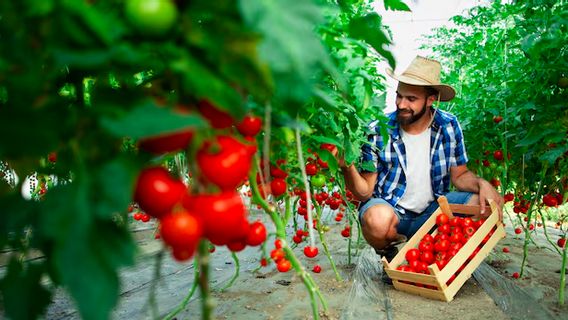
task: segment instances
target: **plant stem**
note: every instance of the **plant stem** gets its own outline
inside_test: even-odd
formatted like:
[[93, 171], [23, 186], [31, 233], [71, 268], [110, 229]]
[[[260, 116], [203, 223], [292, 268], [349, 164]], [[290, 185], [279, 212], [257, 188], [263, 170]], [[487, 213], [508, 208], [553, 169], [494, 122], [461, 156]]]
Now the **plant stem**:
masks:
[[156, 290], [158, 282], [160, 278], [162, 261], [164, 256], [164, 251], [162, 248], [156, 255], [154, 270], [153, 278], [150, 286], [149, 295], [149, 307], [151, 311], [152, 317], [154, 319], [158, 319], [159, 315], [158, 307], [156, 301]]
[[[327, 311], [327, 303], [323, 297], [319, 289], [311, 277], [301, 265], [286, 241], [284, 241], [283, 248], [286, 253], [286, 256], [297, 273], [302, 279], [308, 290], [310, 296], [310, 300], [313, 312], [314, 319], [319, 319], [318, 306], [313, 293], [316, 293], [322, 304], [324, 311]], [[276, 236], [282, 240], [286, 240], [286, 232], [285, 225], [275, 210], [273, 206], [269, 206], [267, 202], [260, 196], [257, 184], [255, 179], [251, 179], [256, 176], [256, 166], [253, 166], [253, 170], [249, 174], [249, 178], [254, 200], [256, 202], [269, 214], [276, 228]]]
[[304, 188], [306, 193], [307, 213], [308, 219], [308, 229], [310, 240], [310, 246], [313, 247], [315, 246], [315, 239], [313, 229], [313, 221], [311, 193], [305, 168], [305, 162], [304, 162], [302, 149], [300, 131], [298, 126], [295, 131], [296, 139], [296, 144], [298, 156], [298, 160], [300, 168], [302, 175], [302, 179], [304, 184]]
[[182, 302], [163, 319], [166, 320], [170, 320], [172, 319], [180, 312], [186, 307], [194, 293], [198, 285], [199, 273], [199, 266], [197, 257], [196, 257], [193, 264], [194, 266], [194, 280], [189, 292]]
[[222, 291], [224, 291], [233, 285], [234, 281], [238, 278], [240, 269], [240, 265], [238, 257], [235, 252], [231, 252], [232, 257], [234, 262], [235, 262], [235, 272], [233, 276], [230, 280], [221, 290]]
[[545, 237], [547, 240], [560, 256], [563, 253], [557, 247], [555, 243], [551, 240], [550, 239], [547, 230], [546, 223], [545, 223], [546, 221], [543, 214], [542, 214], [541, 210], [539, 210], [541, 218], [543, 230], [545, 235]]
[[199, 262], [199, 285], [201, 294], [202, 308], [202, 320], [210, 320], [212, 317], [212, 311], [213, 307], [212, 298], [210, 294], [209, 280], [209, 246], [208, 241], [202, 240], [199, 244], [199, 254], [198, 258]]
[[559, 299], [559, 305], [562, 306], [564, 305], [564, 294], [566, 283], [566, 277], [567, 257], [567, 250], [568, 246], [565, 245], [562, 252], [562, 263], [560, 273], [560, 278]]
[[[335, 263], [328, 248], [326, 241], [325, 242], [324, 232], [322, 228], [322, 224], [318, 223], [317, 225], [318, 227], [318, 231], [319, 237], [326, 255], [335, 274], [336, 280], [338, 281], [342, 281], [342, 278], [337, 270]], [[316, 204], [316, 208], [318, 217], [318, 221], [319, 223], [319, 217], [321, 217], [321, 206], [320, 206]]]
[[527, 213], [527, 225], [525, 229], [525, 238], [523, 248], [523, 256], [520, 273], [520, 277], [524, 276], [523, 275], [524, 269], [528, 255], [528, 245], [531, 238], [530, 233], [529, 226], [532, 216], [533, 208], [536, 202], [540, 197], [544, 180], [545, 175], [548, 168], [547, 164], [545, 163], [542, 170], [538, 188], [534, 201], [531, 202], [531, 205]]

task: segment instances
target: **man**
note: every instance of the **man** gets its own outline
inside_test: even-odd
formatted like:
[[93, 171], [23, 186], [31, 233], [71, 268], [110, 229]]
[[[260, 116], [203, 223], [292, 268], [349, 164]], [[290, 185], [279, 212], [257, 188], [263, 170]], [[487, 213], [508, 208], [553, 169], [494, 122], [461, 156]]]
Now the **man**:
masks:
[[[486, 203], [487, 198], [495, 200], [500, 210], [503, 204], [502, 198], [489, 182], [478, 177], [466, 168], [467, 157], [461, 128], [455, 116], [447, 112], [435, 109], [432, 105], [436, 101], [450, 101], [455, 95], [455, 90], [450, 86], [440, 82], [440, 63], [434, 60], [417, 56], [401, 75], [395, 75], [392, 69], [386, 70], [389, 76], [399, 81], [396, 99], [397, 110], [389, 115], [388, 141], [383, 139], [375, 121], [370, 127], [373, 133], [369, 138], [369, 144], [362, 147], [362, 160], [371, 162], [377, 170], [359, 172], [354, 165], [347, 165], [340, 159], [339, 163], [345, 177], [346, 185], [362, 203], [358, 209], [364, 237], [375, 250], [390, 261], [398, 251], [395, 245], [404, 241], [412, 236], [438, 207], [436, 198], [444, 194], [450, 203], [469, 204], [480, 204], [482, 217], [489, 216], [490, 210]], [[461, 192], [449, 192], [450, 181]], [[388, 283], [392, 283], [384, 272], [383, 280]]]

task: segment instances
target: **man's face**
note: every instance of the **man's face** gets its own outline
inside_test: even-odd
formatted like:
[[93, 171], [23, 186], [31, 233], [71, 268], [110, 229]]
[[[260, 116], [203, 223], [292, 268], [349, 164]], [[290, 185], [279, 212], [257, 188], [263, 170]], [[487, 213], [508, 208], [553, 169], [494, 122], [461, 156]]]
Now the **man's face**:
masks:
[[433, 98], [427, 97], [425, 88], [420, 86], [415, 86], [399, 83], [397, 90], [396, 104], [397, 108], [397, 121], [402, 125], [410, 125], [425, 116], [427, 110], [431, 105], [433, 101]]

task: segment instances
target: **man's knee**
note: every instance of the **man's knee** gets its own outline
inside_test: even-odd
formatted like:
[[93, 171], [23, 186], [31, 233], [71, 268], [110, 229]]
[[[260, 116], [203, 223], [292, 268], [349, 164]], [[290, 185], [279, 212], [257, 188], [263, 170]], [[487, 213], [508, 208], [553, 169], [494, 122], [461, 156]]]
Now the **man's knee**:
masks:
[[389, 237], [390, 233], [395, 232], [396, 234], [396, 226], [398, 223], [398, 219], [396, 216], [392, 207], [388, 205], [380, 204], [371, 207], [364, 212], [362, 219], [363, 231], [373, 237], [378, 238], [385, 239]]

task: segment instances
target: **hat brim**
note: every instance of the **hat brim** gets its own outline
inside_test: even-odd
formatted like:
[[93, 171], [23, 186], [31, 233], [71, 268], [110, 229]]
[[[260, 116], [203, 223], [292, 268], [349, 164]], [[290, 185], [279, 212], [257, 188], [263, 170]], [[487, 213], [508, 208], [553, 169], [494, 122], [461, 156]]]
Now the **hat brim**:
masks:
[[436, 89], [440, 94], [440, 101], [444, 101], [444, 102], [452, 100], [456, 94], [455, 89], [449, 85], [441, 83], [435, 84], [429, 83], [423, 80], [403, 75], [396, 75], [391, 68], [387, 68], [386, 71], [389, 76], [394, 79], [400, 82], [411, 85], [422, 86], [428, 86]]

